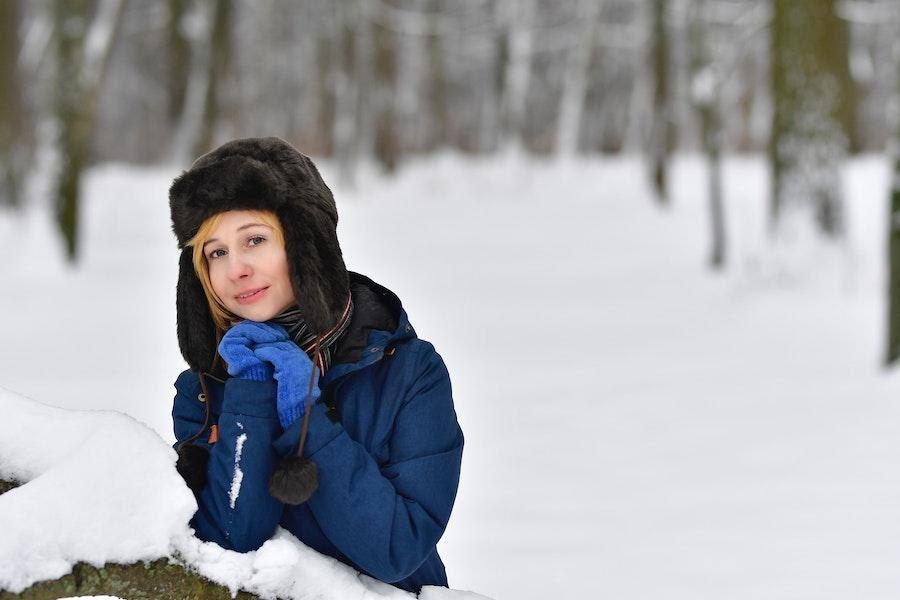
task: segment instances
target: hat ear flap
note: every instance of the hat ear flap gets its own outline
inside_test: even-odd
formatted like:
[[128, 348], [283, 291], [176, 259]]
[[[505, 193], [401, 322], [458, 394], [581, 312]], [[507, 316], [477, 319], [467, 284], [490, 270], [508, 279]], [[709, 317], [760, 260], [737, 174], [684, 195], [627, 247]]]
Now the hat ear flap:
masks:
[[185, 247], [182, 251], [179, 263], [179, 275], [176, 294], [177, 330], [180, 349], [185, 360], [194, 371], [210, 369], [215, 355], [215, 328], [202, 285], [194, 269], [192, 260], [193, 248]]
[[289, 265], [290, 276], [296, 301], [306, 322], [315, 334], [325, 333], [339, 321], [345, 308], [349, 291], [349, 279], [335, 231], [335, 224], [327, 214], [313, 206], [292, 203], [279, 208], [278, 215], [285, 235], [285, 250]]

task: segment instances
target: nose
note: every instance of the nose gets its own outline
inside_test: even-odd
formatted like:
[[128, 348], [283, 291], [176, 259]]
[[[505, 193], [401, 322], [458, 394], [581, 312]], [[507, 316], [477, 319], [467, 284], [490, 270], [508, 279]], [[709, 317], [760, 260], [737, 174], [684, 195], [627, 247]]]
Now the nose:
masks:
[[252, 268], [248, 261], [244, 260], [238, 253], [229, 253], [228, 276], [233, 282], [248, 277], [253, 273]]

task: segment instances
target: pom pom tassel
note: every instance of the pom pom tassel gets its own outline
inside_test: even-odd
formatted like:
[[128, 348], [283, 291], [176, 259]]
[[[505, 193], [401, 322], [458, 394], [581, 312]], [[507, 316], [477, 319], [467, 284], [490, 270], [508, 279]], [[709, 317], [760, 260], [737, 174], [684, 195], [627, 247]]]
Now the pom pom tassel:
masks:
[[269, 490], [271, 495], [285, 504], [299, 505], [307, 501], [318, 488], [318, 470], [316, 464], [305, 457], [295, 455], [280, 460], [270, 479]]

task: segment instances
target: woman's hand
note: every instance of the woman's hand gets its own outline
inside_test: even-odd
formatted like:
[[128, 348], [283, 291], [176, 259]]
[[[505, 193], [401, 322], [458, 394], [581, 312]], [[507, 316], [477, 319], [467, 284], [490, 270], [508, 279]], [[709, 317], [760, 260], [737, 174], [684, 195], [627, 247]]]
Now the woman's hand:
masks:
[[278, 383], [277, 392], [277, 409], [282, 426], [285, 430], [304, 413], [311, 379], [313, 378], [312, 394], [309, 398], [310, 404], [315, 403], [321, 393], [318, 387], [318, 371], [307, 354], [292, 341], [286, 340], [259, 343], [254, 350], [255, 356], [274, 366], [274, 377]]
[[234, 377], [259, 381], [267, 381], [273, 378], [272, 367], [254, 354], [254, 349], [260, 344], [287, 341], [289, 337], [286, 331], [280, 325], [245, 320], [231, 327], [224, 335], [218, 346], [218, 352], [228, 365], [228, 373]]

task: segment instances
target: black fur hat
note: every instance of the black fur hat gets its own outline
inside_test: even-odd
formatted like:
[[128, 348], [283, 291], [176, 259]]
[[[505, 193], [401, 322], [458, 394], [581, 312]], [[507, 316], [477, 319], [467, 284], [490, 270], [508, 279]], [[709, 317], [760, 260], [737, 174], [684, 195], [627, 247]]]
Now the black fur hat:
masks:
[[178, 339], [182, 354], [193, 371], [210, 369], [216, 350], [215, 328], [201, 284], [192, 264], [192, 249], [184, 247], [208, 217], [229, 210], [270, 210], [276, 214], [284, 230], [286, 254], [295, 297], [312, 332], [323, 333], [339, 321], [346, 305], [349, 289], [349, 279], [336, 235], [338, 217], [334, 198], [312, 161], [285, 141], [275, 137], [239, 139], [229, 142], [197, 159], [190, 168], [175, 179], [169, 191], [172, 226], [181, 250], [176, 302]]
[[[229, 210], [272, 210], [283, 228], [290, 280], [303, 316], [313, 333], [324, 334], [342, 318], [349, 294], [349, 280], [336, 235], [338, 218], [334, 197], [310, 159], [278, 137], [235, 139], [198, 158], [190, 168], [175, 179], [169, 191], [172, 226], [181, 250], [176, 302], [178, 339], [182, 355], [193, 370], [198, 373], [206, 395], [203, 371], [211, 369], [217, 349], [214, 324], [200, 280], [193, 267], [192, 249], [184, 246], [198, 231], [203, 222], [212, 215]], [[281, 501], [292, 504], [303, 503], [317, 489], [317, 467], [302, 455], [310, 409], [308, 401], [297, 453], [280, 461], [270, 479], [270, 493]], [[204, 486], [208, 455], [204, 449], [193, 446], [193, 442], [209, 425], [209, 408], [207, 402], [207, 421], [202, 430], [179, 447], [177, 468], [191, 488], [197, 491]]]

